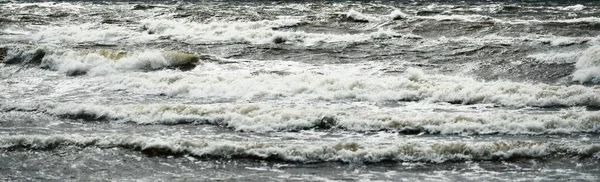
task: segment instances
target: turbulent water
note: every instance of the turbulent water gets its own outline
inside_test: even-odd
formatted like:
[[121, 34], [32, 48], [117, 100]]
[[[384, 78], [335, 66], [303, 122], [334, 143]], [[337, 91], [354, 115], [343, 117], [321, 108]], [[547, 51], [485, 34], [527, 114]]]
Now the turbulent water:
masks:
[[214, 181], [588, 181], [600, 181], [600, 86], [600, 6], [600, 2], [566, 1], [491, 2], [487, 1], [373, 1], [296, 1], [282, 2], [260, 1], [201, 1], [104, 2], [100, 1], [30, 2], [0, 0], [0, 181]]

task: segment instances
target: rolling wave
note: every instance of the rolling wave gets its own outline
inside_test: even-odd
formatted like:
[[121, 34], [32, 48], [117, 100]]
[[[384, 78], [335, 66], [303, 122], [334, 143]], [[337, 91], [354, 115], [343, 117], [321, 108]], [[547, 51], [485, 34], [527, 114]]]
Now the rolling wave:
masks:
[[20, 136], [0, 137], [0, 149], [11, 150], [22, 148], [33, 150], [51, 150], [66, 146], [112, 148], [123, 148], [141, 152], [150, 156], [180, 156], [184, 155], [196, 157], [223, 158], [245, 158], [307, 163], [332, 162], [358, 163], [399, 162], [419, 162], [436, 163], [474, 161], [512, 161], [526, 159], [572, 158], [600, 160], [600, 145], [569, 145], [558, 143], [545, 143], [521, 141], [475, 142], [445, 142], [425, 144], [408, 141], [381, 145], [357, 142], [266, 143], [252, 142], [216, 141], [206, 141], [199, 139], [186, 139], [158, 138], [138, 136], [114, 135], [92, 137], [88, 136], [68, 135], [58, 135], [56, 136]]
[[8, 104], [0, 105], [2, 111], [18, 111], [39, 112], [59, 117], [78, 120], [115, 122], [119, 123], [130, 122], [143, 125], [148, 124], [168, 125], [187, 124], [204, 124], [221, 126], [236, 131], [254, 132], [289, 131], [309, 130], [314, 129], [321, 130], [378, 131], [398, 132], [404, 134], [431, 134], [492, 135], [499, 134], [522, 135], [600, 133], [600, 115], [598, 111], [585, 111], [581, 109], [570, 109], [545, 113], [532, 114], [525, 111], [500, 111], [496, 110], [473, 112], [475, 111], [454, 111], [446, 112], [440, 111], [416, 110], [408, 111], [401, 108], [383, 108], [372, 106], [351, 106], [339, 104], [321, 105], [316, 104], [296, 106], [279, 106], [265, 103], [249, 104], [221, 104], [199, 105], [167, 104], [141, 105], [118, 105], [112, 106], [81, 104], [60, 104], [44, 103], [42, 104]]

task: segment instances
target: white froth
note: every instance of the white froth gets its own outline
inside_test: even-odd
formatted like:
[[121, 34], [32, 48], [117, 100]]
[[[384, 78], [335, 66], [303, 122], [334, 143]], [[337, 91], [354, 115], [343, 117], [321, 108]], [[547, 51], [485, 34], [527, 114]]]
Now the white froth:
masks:
[[584, 156], [592, 156], [598, 154], [597, 145], [587, 146], [563, 143], [549, 143], [522, 141], [507, 142], [503, 141], [493, 142], [453, 142], [423, 143], [413, 140], [398, 141], [392, 144], [384, 143], [375, 143], [359, 141], [328, 142], [300, 141], [279, 143], [214, 140], [208, 141], [189, 138], [148, 137], [140, 136], [116, 135], [96, 136], [96, 137], [76, 135], [30, 136], [9, 136], [0, 138], [0, 146], [4, 148], [17, 147], [25, 147], [31, 149], [50, 149], [55, 146], [70, 146], [116, 148], [122, 148], [151, 153], [158, 152], [165, 155], [184, 154], [200, 157], [210, 156], [223, 158], [242, 157], [274, 158], [286, 161], [309, 162], [322, 162], [335, 161], [351, 163], [374, 162], [379, 162], [387, 160], [403, 162], [424, 162], [439, 163], [449, 161], [496, 160], [503, 160], [522, 157], [529, 158], [552, 157], [567, 157], [571, 154], [578, 154]]
[[552, 52], [533, 54], [526, 57], [532, 58], [539, 62], [549, 64], [555, 63], [558, 64], [569, 63], [573, 63], [577, 62], [578, 57], [583, 53], [580, 51], [573, 51], [571, 52]]
[[[467, 76], [430, 74], [414, 68], [406, 68], [402, 65], [392, 65], [388, 63], [370, 62], [355, 64], [327, 65], [315, 65], [285, 61], [264, 61], [234, 60], [229, 64], [205, 63], [190, 72], [167, 71], [139, 72], [134, 71], [162, 68], [171, 64], [162, 57], [159, 51], [147, 51], [132, 54], [125, 58], [115, 61], [94, 53], [82, 55], [75, 52], [69, 52], [47, 56], [45, 62], [53, 69], [61, 72], [86, 71], [91, 75], [107, 75], [97, 79], [83, 80], [105, 85], [117, 85], [132, 93], [147, 94], [163, 93], [168, 96], [210, 100], [227, 100], [237, 102], [272, 100], [281, 100], [298, 102], [315, 101], [339, 101], [354, 100], [371, 102], [404, 101], [418, 101], [430, 103], [445, 102], [460, 104], [492, 104], [501, 106], [518, 107], [537, 106], [541, 107], [590, 106], [600, 106], [600, 97], [596, 89], [577, 85], [559, 86], [536, 83], [521, 83], [505, 81], [494, 81], [486, 82], [474, 79]], [[590, 55], [580, 57], [578, 69], [574, 74], [574, 80], [579, 81], [594, 80], [594, 70], [586, 69], [597, 63], [584, 63], [595, 57], [591, 53], [585, 53]], [[387, 74], [384, 69], [408, 70], [403, 74]], [[585, 73], [587, 77], [580, 76]]]
[[353, 9], [350, 9], [346, 14], [347, 17], [352, 19], [355, 20], [361, 21], [374, 22], [380, 21], [381, 20], [375, 17], [366, 15]]
[[557, 9], [565, 11], [581, 11], [586, 8], [584, 5], [578, 4], [577, 5], [562, 7], [557, 7]]
[[61, 53], [52, 54], [44, 57], [42, 61], [42, 64], [52, 69], [57, 71], [71, 74], [78, 73], [92, 75], [103, 75], [116, 73], [123, 70], [153, 70], [162, 68], [173, 65], [172, 63], [166, 59], [160, 51], [156, 50], [149, 50], [141, 52], [129, 52], [128, 55], [117, 60], [111, 59], [97, 53], [91, 52], [91, 53], [72, 51], [68, 51]]
[[395, 10], [391, 12], [388, 16], [392, 19], [406, 19], [410, 17], [411, 16], [399, 10]]
[[[263, 132], [278, 131], [295, 131], [323, 127], [318, 125], [325, 116], [335, 120], [329, 127], [351, 131], [406, 130], [414, 130], [418, 132], [448, 134], [536, 134], [570, 134], [586, 132], [600, 132], [600, 116], [598, 112], [591, 112], [580, 109], [570, 109], [553, 112], [533, 114], [521, 111], [474, 109], [459, 110], [455, 107], [447, 106], [420, 106], [413, 104], [403, 107], [389, 108], [357, 103], [351, 104], [329, 104], [316, 102], [309, 104], [274, 104], [266, 102], [250, 104], [216, 104], [204, 105], [162, 104], [140, 105], [118, 105], [112, 106], [81, 104], [21, 104], [0, 106], [4, 110], [10, 109], [38, 111], [52, 115], [70, 118], [95, 119], [118, 122], [132, 122], [140, 124], [211, 124], [225, 126], [237, 131]], [[451, 109], [447, 112], [439, 110]]]
[[553, 23], [598, 23], [600, 22], [600, 18], [596, 17], [585, 17], [581, 18], [564, 19], [550, 20], [536, 20], [538, 19], [530, 20], [524, 20], [518, 19], [507, 21], [506, 22], [506, 23], [513, 24], [534, 24]]
[[600, 46], [592, 46], [583, 52], [579, 58], [575, 65], [576, 70], [573, 74], [573, 80], [581, 83], [588, 82], [596, 83], [600, 83]]
[[[149, 76], [144, 73], [111, 79], [134, 88], [140, 88], [157, 92], [167, 92], [164, 88], [170, 89], [185, 86], [188, 92], [172, 92], [184, 97], [201, 98], [218, 98], [240, 100], [288, 99], [293, 100], [339, 100], [356, 99], [366, 101], [375, 101], [418, 100], [428, 102], [452, 102], [468, 104], [477, 103], [489, 103], [504, 106], [518, 107], [533, 106], [600, 106], [600, 99], [595, 89], [581, 86], [555, 86], [543, 84], [518, 83], [504, 81], [482, 82], [468, 77], [424, 74], [414, 69], [409, 69], [406, 75], [383, 75], [378, 71], [371, 72], [366, 70], [384, 70], [376, 68], [387, 66], [373, 63], [363, 65], [321, 66], [298, 65], [289, 75], [265, 74], [254, 75], [255, 71], [265, 71], [264, 68], [250, 63], [242, 71], [238, 68], [231, 69], [207, 66], [202, 68], [203, 76], [175, 73], [163, 74], [152, 72], [153, 76]], [[275, 67], [280, 64], [285, 67], [285, 62], [270, 62]], [[164, 82], [174, 76], [180, 78], [172, 82]]]
[[499, 22], [501, 21], [488, 16], [482, 15], [473, 14], [471, 15], [444, 15], [424, 16], [420, 16], [417, 18], [424, 19], [430, 19], [440, 21], [455, 21], [474, 22], [490, 21], [495, 22]]
[[[87, 23], [57, 27], [53, 26], [33, 26], [23, 29], [7, 30], [18, 34], [12, 35], [6, 38], [19, 39], [46, 44], [84, 44], [89, 43], [102, 44], [140, 43], [162, 41], [166, 38], [189, 43], [240, 43], [263, 44], [282, 43], [289, 44], [312, 45], [324, 42], [359, 42], [366, 41], [376, 38], [390, 38], [400, 35], [390, 30], [382, 29], [371, 33], [349, 34], [309, 33], [298, 31], [277, 30], [280, 28], [298, 25], [303, 21], [293, 17], [284, 17], [274, 20], [230, 22], [220, 21], [205, 23], [190, 22], [181, 20], [153, 19], [141, 20], [141, 27], [115, 26], [111, 25]], [[370, 21], [375, 21], [373, 17], [369, 17]]]
[[287, 31], [273, 30], [276, 28], [296, 25], [302, 21], [295, 19], [282, 19], [274, 21], [242, 22], [214, 22], [206, 24], [168, 20], [147, 20], [143, 21], [144, 27], [157, 36], [167, 36], [174, 39], [192, 43], [219, 42], [251, 43], [256, 44], [281, 43], [292, 43], [308, 45], [313, 45], [322, 42], [357, 42], [366, 41], [375, 38], [390, 38], [399, 34], [386, 30], [382, 30], [371, 33], [351, 34], [335, 34], [313, 33], [308, 33], [297, 31]]
[[42, 43], [60, 44], [65, 43], [69, 44], [82, 43], [106, 43], [108, 44], [117, 42], [128, 41], [134, 42], [139, 41], [143, 41], [146, 36], [127, 27], [106, 25], [89, 23], [83, 23], [85, 24], [72, 25], [68, 25], [57, 27], [51, 26], [47, 27], [43, 26], [36, 27], [40, 30], [36, 32], [31, 32], [28, 34], [23, 36], [23, 38]]

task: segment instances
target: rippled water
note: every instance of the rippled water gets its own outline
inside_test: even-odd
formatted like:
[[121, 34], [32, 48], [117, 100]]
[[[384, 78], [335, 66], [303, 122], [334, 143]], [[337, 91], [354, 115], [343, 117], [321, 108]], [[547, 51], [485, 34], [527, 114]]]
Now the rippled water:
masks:
[[369, 181], [596, 181], [600, 179], [600, 92], [597, 84], [600, 80], [600, 4], [595, 2], [536, 1], [528, 2], [451, 1], [387, 2], [348, 1], [301, 1], [281, 2], [259, 1], [104, 2], [98, 1], [32, 2], [0, 0], [0, 180], [5, 181], [106, 181]]

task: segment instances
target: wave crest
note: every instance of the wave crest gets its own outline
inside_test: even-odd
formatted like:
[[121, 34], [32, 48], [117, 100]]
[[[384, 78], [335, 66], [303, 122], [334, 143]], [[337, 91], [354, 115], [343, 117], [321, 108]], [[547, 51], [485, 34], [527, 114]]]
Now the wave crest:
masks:
[[271, 143], [220, 141], [208, 141], [188, 139], [156, 138], [149, 137], [114, 135], [99, 137], [87, 137], [75, 135], [69, 136], [13, 136], [0, 138], [0, 149], [11, 150], [22, 148], [38, 150], [50, 150], [65, 146], [112, 148], [123, 148], [141, 152], [151, 156], [169, 156], [188, 155], [198, 157], [231, 158], [253, 158], [267, 160], [276, 160], [290, 162], [319, 163], [317, 162], [373, 163], [389, 161], [400, 162], [419, 162], [436, 163], [470, 161], [501, 161], [525, 159], [568, 158], [575, 156], [581, 158], [588, 158], [597, 156], [599, 145], [586, 146], [568, 145], [553, 143], [546, 143], [522, 141], [509, 141], [470, 143], [464, 142], [442, 142], [430, 144], [415, 143], [411, 141], [384, 145], [376, 145], [360, 142], [330, 142], [308, 143], [304, 142], [296, 143]]
[[47, 103], [34, 105], [25, 104], [17, 105], [0, 105], [0, 111], [36, 111], [63, 118], [91, 121], [130, 122], [141, 124], [160, 124], [165, 125], [188, 124], [204, 124], [221, 126], [237, 131], [253, 132], [294, 131], [315, 129], [319, 130], [380, 131], [397, 132], [403, 134], [451, 134], [474, 135], [507, 134], [515, 135], [524, 134], [529, 135], [556, 134], [600, 133], [600, 117], [599, 112], [590, 112], [577, 109], [565, 110], [548, 114], [539, 114], [533, 115], [516, 111], [502, 111], [475, 113], [463, 112], [405, 111], [398, 109], [390, 109], [370, 107], [353, 107], [340, 105], [314, 106], [275, 106], [267, 104], [238, 104], [192, 105], [159, 104], [151, 105], [122, 105], [110, 106], [79, 104], [52, 104]]
[[166, 68], [175, 68], [183, 70], [190, 70], [196, 66], [201, 58], [211, 59], [206, 56], [203, 57], [199, 55], [178, 51], [165, 51], [155, 50], [133, 51], [125, 51], [104, 49], [92, 50], [52, 50], [48, 48], [24, 48], [4, 49], [5, 55], [1, 62], [7, 64], [20, 64], [24, 66], [38, 66], [65, 73], [71, 76], [86, 74], [93, 75], [104, 75], [119, 72], [125, 70], [154, 70]]
[[573, 74], [573, 80], [582, 83], [590, 82], [595, 83], [600, 83], [600, 46], [595, 45], [589, 48], [581, 54], [575, 65], [576, 70]]

